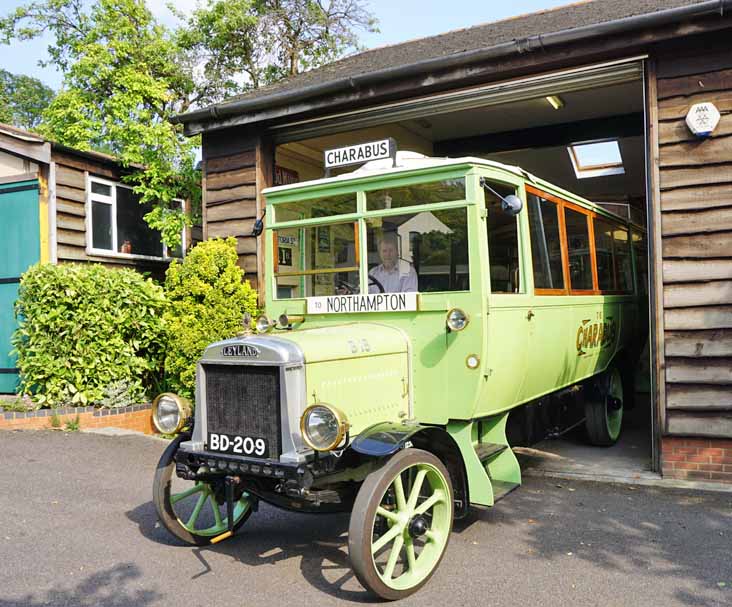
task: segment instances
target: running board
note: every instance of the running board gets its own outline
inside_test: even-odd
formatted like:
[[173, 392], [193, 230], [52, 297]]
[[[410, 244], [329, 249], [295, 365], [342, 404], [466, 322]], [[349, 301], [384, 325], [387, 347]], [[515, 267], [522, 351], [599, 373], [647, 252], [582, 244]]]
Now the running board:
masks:
[[479, 443], [475, 448], [475, 452], [482, 464], [485, 465], [491, 460], [507, 449], [509, 445], [494, 443]]
[[515, 489], [519, 487], [521, 483], [515, 483], [503, 481], [495, 480], [491, 481], [494, 494], [494, 503], [498, 502]]

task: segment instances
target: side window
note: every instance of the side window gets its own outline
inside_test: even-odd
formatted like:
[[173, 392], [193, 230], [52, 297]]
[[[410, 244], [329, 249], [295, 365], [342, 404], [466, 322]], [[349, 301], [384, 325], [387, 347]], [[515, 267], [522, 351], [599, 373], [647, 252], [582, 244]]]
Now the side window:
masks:
[[647, 251], [645, 238], [645, 234], [634, 229], [631, 231], [632, 237], [632, 244], [636, 261], [636, 269], [638, 285], [638, 293], [645, 295], [648, 290], [648, 282]]
[[613, 249], [613, 227], [609, 222], [595, 217], [594, 224], [594, 229], [599, 289], [603, 291], [612, 291], [617, 289], [614, 278], [615, 276], [615, 259]]
[[530, 193], [527, 198], [530, 227], [530, 234], [534, 283], [535, 289], [558, 289], [562, 291], [565, 287], [564, 282], [558, 210], [557, 204]]
[[632, 290], [632, 269], [630, 251], [630, 246], [628, 230], [623, 227], [617, 227], [613, 233], [616, 262], [618, 287], [619, 291], [628, 292]]
[[588, 215], [576, 211], [565, 206], [565, 218], [566, 238], [568, 249], [569, 273], [571, 290], [593, 290], [592, 261], [589, 238]]
[[[486, 224], [489, 256], [491, 293], [520, 293], [520, 265], [518, 231], [518, 216], [512, 216], [502, 210], [500, 199], [492, 193], [485, 190], [487, 218]], [[513, 189], [502, 192], [498, 185], [491, 186], [504, 196], [516, 193]]]

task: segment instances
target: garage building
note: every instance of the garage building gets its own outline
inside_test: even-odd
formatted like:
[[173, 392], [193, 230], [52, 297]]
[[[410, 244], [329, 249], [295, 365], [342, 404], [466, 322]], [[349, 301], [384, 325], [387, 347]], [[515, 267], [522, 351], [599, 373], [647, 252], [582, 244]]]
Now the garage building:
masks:
[[[261, 191], [268, 186], [323, 177], [323, 150], [393, 136], [399, 148], [434, 156], [476, 156], [516, 165], [645, 225], [648, 233], [649, 369], [647, 419], [638, 425], [649, 472], [687, 479], [732, 483], [732, 51], [730, 45], [732, 3], [728, 0], [595, 0], [366, 51], [234, 99], [179, 116], [189, 135], [203, 135], [204, 238], [236, 235], [241, 264], [253, 284], [263, 285], [263, 242], [251, 236], [253, 222], [265, 208]], [[701, 138], [686, 123], [691, 109], [691, 123], [713, 125]]]

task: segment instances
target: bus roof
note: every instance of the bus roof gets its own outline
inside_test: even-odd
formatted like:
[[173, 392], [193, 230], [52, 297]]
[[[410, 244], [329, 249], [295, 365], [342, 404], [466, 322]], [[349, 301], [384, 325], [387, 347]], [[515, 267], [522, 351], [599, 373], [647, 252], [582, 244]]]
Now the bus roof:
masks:
[[517, 166], [509, 165], [482, 158], [470, 156], [457, 158], [439, 157], [430, 157], [413, 151], [397, 151], [396, 167], [391, 159], [377, 160], [365, 163], [356, 170], [335, 176], [266, 188], [261, 192], [266, 195], [288, 192], [302, 188], [310, 189], [322, 185], [333, 185], [355, 180], [382, 175], [396, 175], [400, 173], [423, 169], [470, 165], [496, 168], [525, 179], [542, 188], [547, 187], [558, 195], [570, 195], [573, 202], [585, 204], [625, 223], [634, 223], [630, 217], [624, 217], [593, 202], [550, 183]]
[[504, 164], [476, 157], [449, 158], [445, 157], [430, 157], [414, 152], [400, 150], [397, 154], [397, 164], [395, 168], [391, 159], [379, 160], [368, 162], [353, 171], [335, 176], [279, 186], [270, 187], [263, 190], [263, 194], [277, 193], [305, 187], [333, 184], [351, 180], [379, 175], [391, 175], [419, 169], [445, 167], [464, 165], [479, 165], [502, 169], [520, 176], [531, 176], [527, 172], [518, 167]]

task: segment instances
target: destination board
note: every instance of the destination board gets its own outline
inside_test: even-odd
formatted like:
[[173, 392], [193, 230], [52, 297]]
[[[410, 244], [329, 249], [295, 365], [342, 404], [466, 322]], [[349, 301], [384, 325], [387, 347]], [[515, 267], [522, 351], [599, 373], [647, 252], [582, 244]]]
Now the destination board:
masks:
[[380, 312], [417, 311], [417, 292], [408, 293], [389, 293], [354, 295], [339, 295], [307, 298], [307, 313], [313, 314]]

